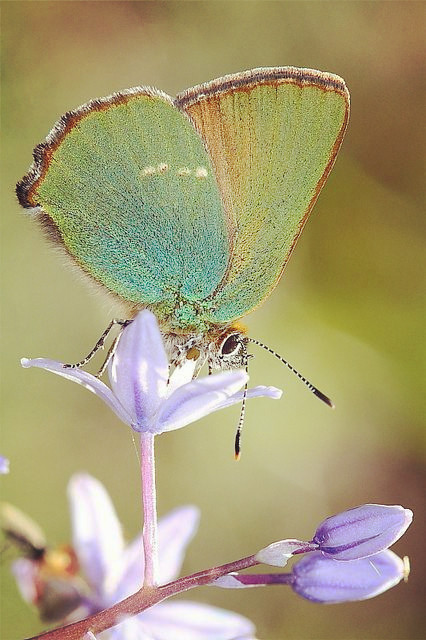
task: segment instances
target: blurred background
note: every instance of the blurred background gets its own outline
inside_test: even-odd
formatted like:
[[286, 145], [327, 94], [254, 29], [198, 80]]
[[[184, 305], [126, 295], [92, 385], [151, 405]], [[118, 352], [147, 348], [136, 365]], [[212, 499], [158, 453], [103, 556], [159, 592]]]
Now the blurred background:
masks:
[[[424, 456], [423, 405], [424, 344], [422, 332], [425, 282], [420, 260], [424, 241], [423, 178], [425, 141], [420, 127], [425, 105], [422, 80], [424, 2], [3, 2], [3, 29], [2, 322], [2, 453], [11, 459], [11, 475], [2, 478], [2, 496], [39, 521], [52, 544], [70, 541], [70, 524], [65, 489], [71, 474], [83, 469], [101, 480], [110, 492], [129, 540], [141, 527], [139, 471], [131, 433], [95, 396], [44, 371], [20, 369], [19, 358], [43, 356], [74, 362], [86, 354], [117, 310], [80, 280], [48, 246], [38, 228], [18, 205], [13, 185], [28, 170], [32, 150], [62, 113], [92, 98], [135, 85], [154, 85], [172, 95], [190, 86], [232, 72], [261, 66], [292, 65], [316, 68], [343, 76], [352, 94], [352, 115], [342, 150], [279, 286], [263, 307], [246, 319], [250, 334], [278, 351], [336, 402], [334, 413], [311, 395], [283, 366], [265, 353], [256, 351], [251, 366], [251, 384], [272, 384], [285, 389], [281, 402], [259, 400], [248, 403], [241, 462], [233, 461], [233, 437], [239, 413], [237, 407], [157, 440], [158, 502], [160, 516], [179, 504], [194, 503], [203, 510], [200, 531], [188, 550], [185, 573], [238, 558], [282, 537], [309, 538], [323, 517], [365, 502], [400, 504], [415, 510], [415, 522], [394, 550], [412, 558], [410, 581], [373, 600], [345, 605], [321, 606], [304, 601], [285, 588], [226, 592], [207, 588], [191, 593], [190, 598], [236, 610], [255, 621], [259, 639], [424, 639]], [[5, 558], [1, 564], [3, 604], [1, 638], [12, 640], [36, 633], [44, 627], [19, 596]]]

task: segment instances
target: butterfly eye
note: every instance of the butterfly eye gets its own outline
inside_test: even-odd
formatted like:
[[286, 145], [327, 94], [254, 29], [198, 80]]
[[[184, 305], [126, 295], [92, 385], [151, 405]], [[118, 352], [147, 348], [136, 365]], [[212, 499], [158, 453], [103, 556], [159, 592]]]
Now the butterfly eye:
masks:
[[226, 338], [226, 339], [222, 345], [221, 351], [222, 355], [230, 355], [236, 352], [240, 347], [241, 341], [238, 335], [233, 334]]

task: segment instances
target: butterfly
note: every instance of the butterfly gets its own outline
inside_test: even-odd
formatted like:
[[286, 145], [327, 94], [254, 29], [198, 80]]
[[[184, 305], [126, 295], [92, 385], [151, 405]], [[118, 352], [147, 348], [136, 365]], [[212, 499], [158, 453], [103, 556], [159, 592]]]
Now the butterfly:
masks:
[[[17, 186], [18, 201], [36, 217], [50, 237], [89, 278], [124, 303], [130, 320], [143, 307], [155, 312], [172, 358], [177, 364], [188, 357], [202, 365], [207, 359], [210, 369], [247, 366], [247, 342], [265, 345], [248, 337], [239, 320], [262, 304], [278, 283], [302, 229], [334, 163], [346, 129], [349, 115], [349, 94], [343, 79], [333, 74], [293, 67], [259, 68], [227, 76], [190, 88], [173, 98], [153, 87], [137, 87], [94, 100], [62, 116], [42, 143], [35, 147], [33, 165]], [[298, 374], [311, 390], [330, 404], [329, 399]]]

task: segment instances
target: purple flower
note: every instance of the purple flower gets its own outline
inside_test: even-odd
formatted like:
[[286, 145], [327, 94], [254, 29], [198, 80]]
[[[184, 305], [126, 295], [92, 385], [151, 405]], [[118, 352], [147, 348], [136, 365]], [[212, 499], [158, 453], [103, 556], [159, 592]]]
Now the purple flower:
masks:
[[386, 550], [366, 558], [343, 562], [329, 558], [317, 551], [306, 556], [294, 565], [292, 573], [258, 574], [251, 574], [231, 573], [215, 580], [212, 584], [224, 588], [241, 588], [278, 585], [288, 585], [299, 595], [314, 602], [328, 604], [362, 600], [374, 597], [398, 584], [402, 578], [407, 578], [406, 564], [391, 551]]
[[256, 554], [256, 558], [259, 562], [270, 565], [284, 567], [291, 556], [298, 554], [319, 550], [326, 556], [341, 561], [347, 561], [371, 556], [386, 549], [397, 541], [405, 532], [412, 521], [413, 515], [412, 511], [401, 506], [391, 506], [371, 504], [366, 504], [343, 512], [325, 519], [319, 526], [312, 541], [308, 542], [291, 539], [278, 541], [262, 549]]
[[328, 604], [362, 600], [374, 597], [398, 584], [405, 575], [405, 564], [395, 553], [386, 550], [369, 557], [345, 562], [341, 562], [326, 557], [320, 551], [310, 554], [299, 561], [293, 568], [291, 586], [298, 595], [315, 602]]
[[337, 560], [346, 561], [373, 555], [389, 547], [401, 537], [411, 523], [413, 516], [412, 511], [401, 506], [389, 506], [373, 504], [367, 504], [343, 512], [325, 519], [318, 527], [312, 542], [317, 544], [322, 553]]
[[[192, 380], [196, 362], [190, 360], [182, 367], [177, 367], [169, 379], [169, 365], [155, 316], [145, 309], [125, 328], [119, 338], [115, 353], [111, 360], [108, 371], [111, 385], [111, 389], [96, 377], [80, 369], [64, 368], [63, 363], [43, 358], [21, 360], [22, 366], [43, 368], [82, 385], [100, 397], [116, 414], [120, 419], [136, 431], [157, 434], [183, 427], [213, 412], [240, 402], [244, 394], [238, 391], [249, 378], [244, 370], [226, 371], [200, 379]], [[248, 398], [264, 396], [275, 399], [281, 398], [282, 392], [274, 387], [257, 386], [246, 393]]]
[[[142, 536], [138, 535], [133, 542], [125, 546], [120, 524], [108, 494], [100, 482], [85, 473], [72, 476], [68, 489], [71, 511], [74, 549], [81, 569], [86, 579], [86, 588], [80, 590], [79, 606], [67, 620], [79, 619], [108, 607], [139, 590], [143, 583], [144, 564]], [[238, 614], [214, 607], [194, 602], [179, 601], [160, 603], [138, 615], [126, 619], [118, 625], [98, 636], [112, 640], [157, 640], [161, 638], [172, 638], [176, 640], [254, 640], [254, 626], [249, 620]], [[174, 510], [159, 521], [159, 583], [164, 584], [175, 579], [180, 570], [186, 548], [198, 527], [199, 513], [194, 506], [185, 506]], [[15, 575], [23, 595], [32, 593], [34, 577], [30, 570], [25, 573], [22, 563], [31, 565], [34, 561], [22, 557], [20, 575]]]
[[292, 573], [260, 574], [249, 574], [231, 573], [216, 580], [211, 584], [224, 588], [239, 588], [283, 584], [290, 585], [296, 593], [309, 600], [324, 603], [334, 603], [371, 598], [396, 585], [407, 573], [404, 561], [386, 548], [391, 545], [404, 533], [412, 521], [413, 515], [411, 511], [400, 506], [388, 506], [367, 504], [328, 518], [320, 524], [312, 541], [308, 542], [290, 539], [273, 543], [258, 552], [255, 557], [258, 562], [283, 567], [292, 555], [305, 553], [308, 555], [294, 565]]
[[5, 474], [9, 473], [9, 460], [3, 456], [0, 455], [0, 474]]

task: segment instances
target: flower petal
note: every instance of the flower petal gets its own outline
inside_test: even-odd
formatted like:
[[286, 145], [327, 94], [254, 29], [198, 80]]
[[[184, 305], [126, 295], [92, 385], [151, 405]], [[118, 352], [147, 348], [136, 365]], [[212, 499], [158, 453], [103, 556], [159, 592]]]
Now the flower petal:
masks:
[[11, 569], [12, 573], [14, 576], [22, 598], [29, 604], [35, 604], [37, 597], [37, 580], [39, 572], [38, 562], [25, 558], [19, 558], [13, 562]]
[[142, 534], [139, 534], [125, 549], [120, 563], [116, 568], [116, 572], [115, 577], [111, 579], [115, 586], [114, 591], [111, 592], [110, 604], [113, 604], [125, 598], [139, 590], [143, 586], [144, 568], [144, 551]]
[[239, 614], [207, 605], [181, 601], [183, 602], [162, 603], [153, 607], [138, 616], [148, 633], [152, 629], [153, 636], [157, 639], [178, 640], [236, 640], [249, 640], [254, 639], [255, 628], [252, 622]]
[[320, 552], [315, 552], [306, 556], [293, 567], [293, 581], [291, 585], [294, 591], [303, 597], [315, 602], [332, 603], [355, 601], [371, 598], [380, 594], [399, 583], [404, 576], [404, 563], [397, 555], [387, 549], [371, 557], [344, 562], [328, 558]]
[[187, 425], [205, 416], [219, 408], [248, 380], [247, 372], [240, 370], [234, 370], [220, 373], [193, 381], [180, 387], [165, 401], [158, 415], [157, 433], [177, 429]]
[[173, 371], [170, 376], [168, 385], [167, 394], [169, 396], [178, 388], [192, 381], [194, 376], [195, 370], [197, 366], [197, 361], [192, 359], [186, 359], [183, 364], [176, 367]]
[[40, 358], [32, 359], [22, 358], [21, 363], [24, 368], [36, 367], [41, 368], [54, 373], [81, 385], [98, 396], [109, 406], [124, 423], [130, 425], [131, 421], [130, 416], [115, 397], [112, 391], [100, 380], [91, 374], [78, 368], [65, 368], [63, 363], [45, 358]]
[[313, 542], [318, 544], [320, 550], [325, 554], [337, 560], [345, 561], [373, 555], [389, 547], [402, 536], [412, 521], [413, 512], [400, 506], [389, 506], [373, 504], [367, 504], [343, 512], [328, 518], [321, 523], [317, 529]]
[[9, 473], [9, 459], [8, 459], [5, 457], [0, 455], [0, 474], [5, 474]]
[[[158, 529], [159, 563], [157, 580], [159, 584], [164, 584], [175, 578], [179, 572], [182, 565], [186, 547], [196, 532], [199, 519], [199, 511], [196, 507], [189, 505], [174, 510], [159, 520]], [[125, 549], [114, 582], [116, 586], [111, 596], [111, 604], [123, 599], [140, 589], [143, 583], [144, 569], [144, 552], [142, 535], [138, 535]]]
[[99, 640], [118, 640], [159, 640], [157, 635], [152, 635], [145, 632], [143, 625], [140, 619], [141, 616], [136, 616], [127, 618], [117, 625], [98, 635]]
[[155, 316], [147, 310], [143, 310], [136, 317], [122, 332], [118, 340], [117, 346], [109, 367], [109, 374], [111, 385], [115, 395], [131, 416], [133, 425], [140, 427], [152, 421], [152, 417], [157, 411], [161, 399], [165, 397], [167, 392], [168, 372], [168, 362], [161, 336]]
[[103, 595], [110, 590], [108, 579], [110, 573], [115, 571], [115, 565], [121, 561], [123, 550], [123, 539], [121, 527], [109, 496], [101, 483], [89, 475], [81, 473], [73, 476], [68, 485], [68, 493], [70, 504], [73, 534], [73, 545], [76, 551], [79, 562], [88, 580], [93, 588], [98, 594]]
[[[247, 399], [251, 399], [259, 397], [266, 397], [272, 399], [280, 399], [282, 395], [282, 390], [272, 386], [259, 385], [259, 386], [254, 387], [247, 390]], [[243, 391], [239, 391], [230, 397], [220, 405], [217, 409], [221, 409], [233, 405], [242, 401], [244, 393]]]
[[159, 521], [158, 530], [159, 559], [158, 576], [158, 584], [164, 584], [176, 578], [180, 572], [187, 546], [195, 535], [198, 527], [200, 516], [199, 509], [192, 505], [188, 505], [174, 509]]

